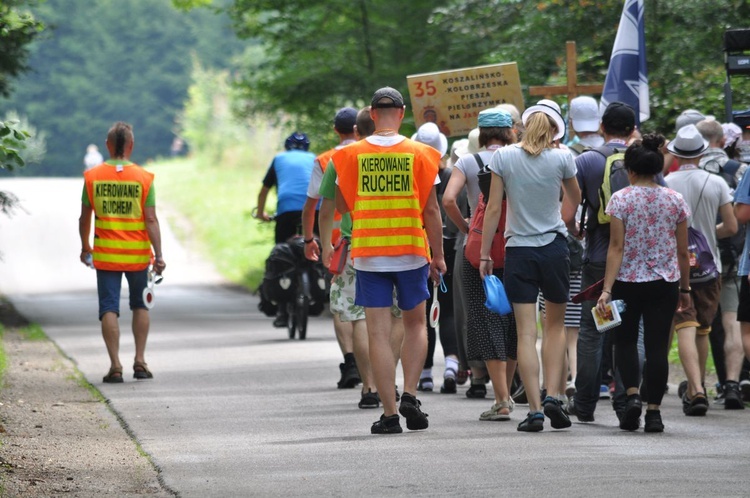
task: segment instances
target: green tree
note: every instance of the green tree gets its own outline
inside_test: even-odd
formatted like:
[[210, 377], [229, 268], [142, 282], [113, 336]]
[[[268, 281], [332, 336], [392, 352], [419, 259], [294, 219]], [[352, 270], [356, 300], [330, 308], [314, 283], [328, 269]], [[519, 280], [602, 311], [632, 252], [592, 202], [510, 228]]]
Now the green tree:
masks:
[[36, 38], [43, 28], [43, 24], [30, 13], [20, 9], [22, 2], [15, 0], [4, 0], [0, 6], [0, 95], [6, 96], [10, 94], [12, 80], [28, 69], [27, 60], [29, 53], [28, 45]]
[[[603, 82], [622, 11], [624, 0], [447, 0], [402, 2], [394, 0], [293, 0], [278, 2], [271, 0], [233, 0], [228, 10], [240, 37], [261, 41], [265, 55], [247, 60], [238, 83], [246, 102], [245, 111], [284, 111], [295, 123], [329, 123], [331, 110], [348, 103], [363, 103], [376, 87], [388, 84], [406, 92], [406, 75], [498, 62], [517, 61], [523, 85], [557, 84], [565, 80], [565, 41], [577, 41], [579, 82]], [[723, 31], [750, 19], [750, 3], [745, 0], [650, 0], [646, 2], [646, 30], [652, 115], [645, 128], [671, 132], [675, 116], [689, 106], [723, 117]], [[737, 102], [748, 101], [747, 80], [737, 80]], [[207, 0], [173, 0], [183, 8], [211, 3]]]
[[314, 122], [319, 124], [317, 132], [330, 129], [331, 119], [336, 109], [346, 105], [358, 106], [367, 103], [374, 90], [388, 84], [406, 92], [405, 75], [443, 68], [443, 55], [447, 53], [451, 41], [429, 22], [435, 8], [448, 4], [446, 0], [404, 2], [397, 0], [293, 0], [284, 2], [236, 0], [228, 10], [240, 37], [261, 40], [265, 49], [265, 56], [249, 61], [238, 83], [248, 103], [247, 111], [282, 112], [308, 129]]
[[51, 28], [44, 38], [33, 45], [29, 63], [31, 72], [22, 79], [13, 100], [0, 101], [0, 111], [14, 109], [26, 116], [47, 135], [48, 154], [42, 164], [27, 173], [62, 176], [79, 175], [83, 168], [82, 160], [86, 146], [93, 143], [103, 146], [108, 128], [115, 121], [121, 120], [133, 123], [136, 140], [134, 160], [141, 163], [169, 153], [170, 145], [178, 130], [176, 118], [185, 101], [190, 80], [192, 54], [209, 67], [228, 67], [233, 55], [241, 51], [242, 45], [232, 33], [228, 17], [203, 10], [187, 13], [176, 10], [168, 0], [48, 0], [36, 7], [35, 14]]
[[[11, 81], [27, 69], [26, 61], [29, 54], [28, 46], [43, 28], [42, 24], [29, 13], [20, 10], [21, 2], [10, 0], [6, 0], [0, 7], [0, 95], [9, 95], [11, 90]], [[18, 126], [19, 122], [13, 118], [0, 122], [0, 169], [11, 171], [25, 166], [24, 154], [30, 134], [22, 128]], [[4, 191], [0, 191], [0, 211], [6, 215], [11, 214], [18, 205], [18, 199], [14, 194]]]

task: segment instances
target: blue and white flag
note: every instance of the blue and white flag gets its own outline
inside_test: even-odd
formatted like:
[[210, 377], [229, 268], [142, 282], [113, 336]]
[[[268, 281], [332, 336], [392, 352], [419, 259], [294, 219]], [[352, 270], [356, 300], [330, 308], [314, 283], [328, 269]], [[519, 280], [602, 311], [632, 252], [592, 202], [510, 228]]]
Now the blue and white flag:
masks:
[[644, 13], [644, 0], [626, 0], [615, 40], [608, 70], [606, 76], [601, 102], [602, 111], [609, 103], [617, 101], [623, 102], [631, 106], [636, 112], [636, 121], [638, 125], [650, 117], [648, 83], [646, 61]]

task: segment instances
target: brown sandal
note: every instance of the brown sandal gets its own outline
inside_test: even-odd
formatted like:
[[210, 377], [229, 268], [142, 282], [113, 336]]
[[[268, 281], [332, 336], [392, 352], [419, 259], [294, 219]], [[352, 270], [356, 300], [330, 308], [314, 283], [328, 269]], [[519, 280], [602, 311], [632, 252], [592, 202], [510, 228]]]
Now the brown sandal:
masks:
[[111, 367], [107, 375], [103, 377], [103, 383], [123, 383], [124, 381], [122, 374], [122, 367]]
[[153, 379], [153, 374], [148, 368], [146, 362], [135, 362], [133, 366], [134, 372], [134, 378], [139, 380], [148, 379]]

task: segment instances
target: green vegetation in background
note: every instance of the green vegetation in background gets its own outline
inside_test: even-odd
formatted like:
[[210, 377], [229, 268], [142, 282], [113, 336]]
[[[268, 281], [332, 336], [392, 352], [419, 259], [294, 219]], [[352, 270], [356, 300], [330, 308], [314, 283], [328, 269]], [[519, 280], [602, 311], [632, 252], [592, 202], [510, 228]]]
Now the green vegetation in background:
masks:
[[[290, 121], [323, 133], [332, 108], [365, 102], [376, 88], [388, 84], [406, 93], [406, 75], [509, 61], [517, 61], [523, 86], [557, 83], [565, 77], [565, 41], [576, 40], [578, 51], [578, 80], [583, 83], [604, 81], [624, 2], [620, 0], [585, 1], [559, 0], [520, 1], [516, 0], [355, 0], [232, 0], [227, 10], [239, 36], [263, 44], [262, 56], [243, 58], [238, 85], [248, 103], [243, 112], [284, 110]], [[727, 28], [746, 28], [750, 13], [748, 0], [720, 0], [710, 1], [660, 0], [645, 2], [646, 39], [652, 118], [644, 124], [644, 130], [673, 134], [675, 117], [686, 108], [695, 108], [724, 121], [723, 33]], [[750, 78], [733, 78], [736, 104], [743, 107], [750, 96]], [[209, 0], [173, 0], [178, 7], [221, 6]], [[408, 114], [403, 131], [409, 134], [412, 117]], [[534, 99], [526, 97], [527, 105]]]
[[[190, 223], [190, 234], [179, 230], [179, 221], [170, 224], [175, 228], [178, 238], [183, 241], [195, 239], [203, 256], [210, 260], [225, 278], [255, 290], [261, 281], [265, 261], [274, 243], [273, 224], [262, 224], [250, 217], [251, 209], [257, 204], [257, 196], [264, 173], [260, 159], [249, 157], [247, 166], [242, 168], [218, 167], [209, 169], [201, 166], [195, 159], [178, 159], [151, 165], [148, 169], [156, 173], [157, 206], [161, 200], [179, 211]], [[274, 200], [268, 203], [273, 206]]]
[[189, 84], [193, 56], [209, 67], [230, 68], [232, 57], [241, 52], [247, 43], [238, 41], [231, 29], [228, 17], [203, 9], [187, 13], [175, 9], [169, 0], [47, 0], [43, 2], [28, 2], [33, 14], [46, 25], [45, 31], [30, 45], [29, 72], [17, 78], [12, 99], [0, 99], [0, 115], [12, 109], [27, 118], [47, 136], [47, 155], [39, 167], [12, 173], [19, 175], [79, 176], [83, 169], [83, 158], [87, 144], [94, 143], [103, 151], [107, 131], [113, 122], [120, 120], [133, 124], [136, 138], [136, 148], [133, 159], [141, 164], [150, 159], [170, 155], [170, 146], [178, 130], [175, 119], [183, 106]]
[[44, 29], [44, 25], [36, 19], [26, 8], [31, 2], [20, 0], [4, 0], [0, 5], [0, 94], [7, 97], [11, 92], [12, 88], [11, 81], [22, 73], [28, 70], [29, 44], [38, 37], [39, 33]]

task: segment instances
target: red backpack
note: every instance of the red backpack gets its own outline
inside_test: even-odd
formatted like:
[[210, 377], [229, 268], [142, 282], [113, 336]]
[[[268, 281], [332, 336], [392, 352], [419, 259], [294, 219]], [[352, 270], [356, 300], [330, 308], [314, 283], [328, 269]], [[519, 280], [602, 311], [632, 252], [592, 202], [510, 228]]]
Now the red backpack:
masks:
[[[476, 210], [471, 220], [467, 235], [467, 239], [464, 251], [464, 255], [474, 268], [479, 268], [480, 264], [480, 255], [482, 240], [484, 217], [486, 206], [484, 198], [481, 194]], [[505, 238], [502, 230], [505, 226], [506, 210], [506, 201], [502, 200], [502, 214], [493, 238], [490, 254], [490, 256], [493, 261], [493, 268], [504, 268], [505, 244]]]
[[[473, 267], [479, 268], [481, 262], [480, 257], [486, 200], [489, 195], [491, 173], [483, 163], [479, 154], [473, 154], [479, 168], [478, 181], [481, 191], [475, 213], [473, 214], [468, 231], [464, 253], [465, 257]], [[504, 232], [506, 213], [506, 201], [503, 197], [502, 206], [502, 213], [492, 243], [490, 254], [495, 269], [504, 267], [505, 243]]]

